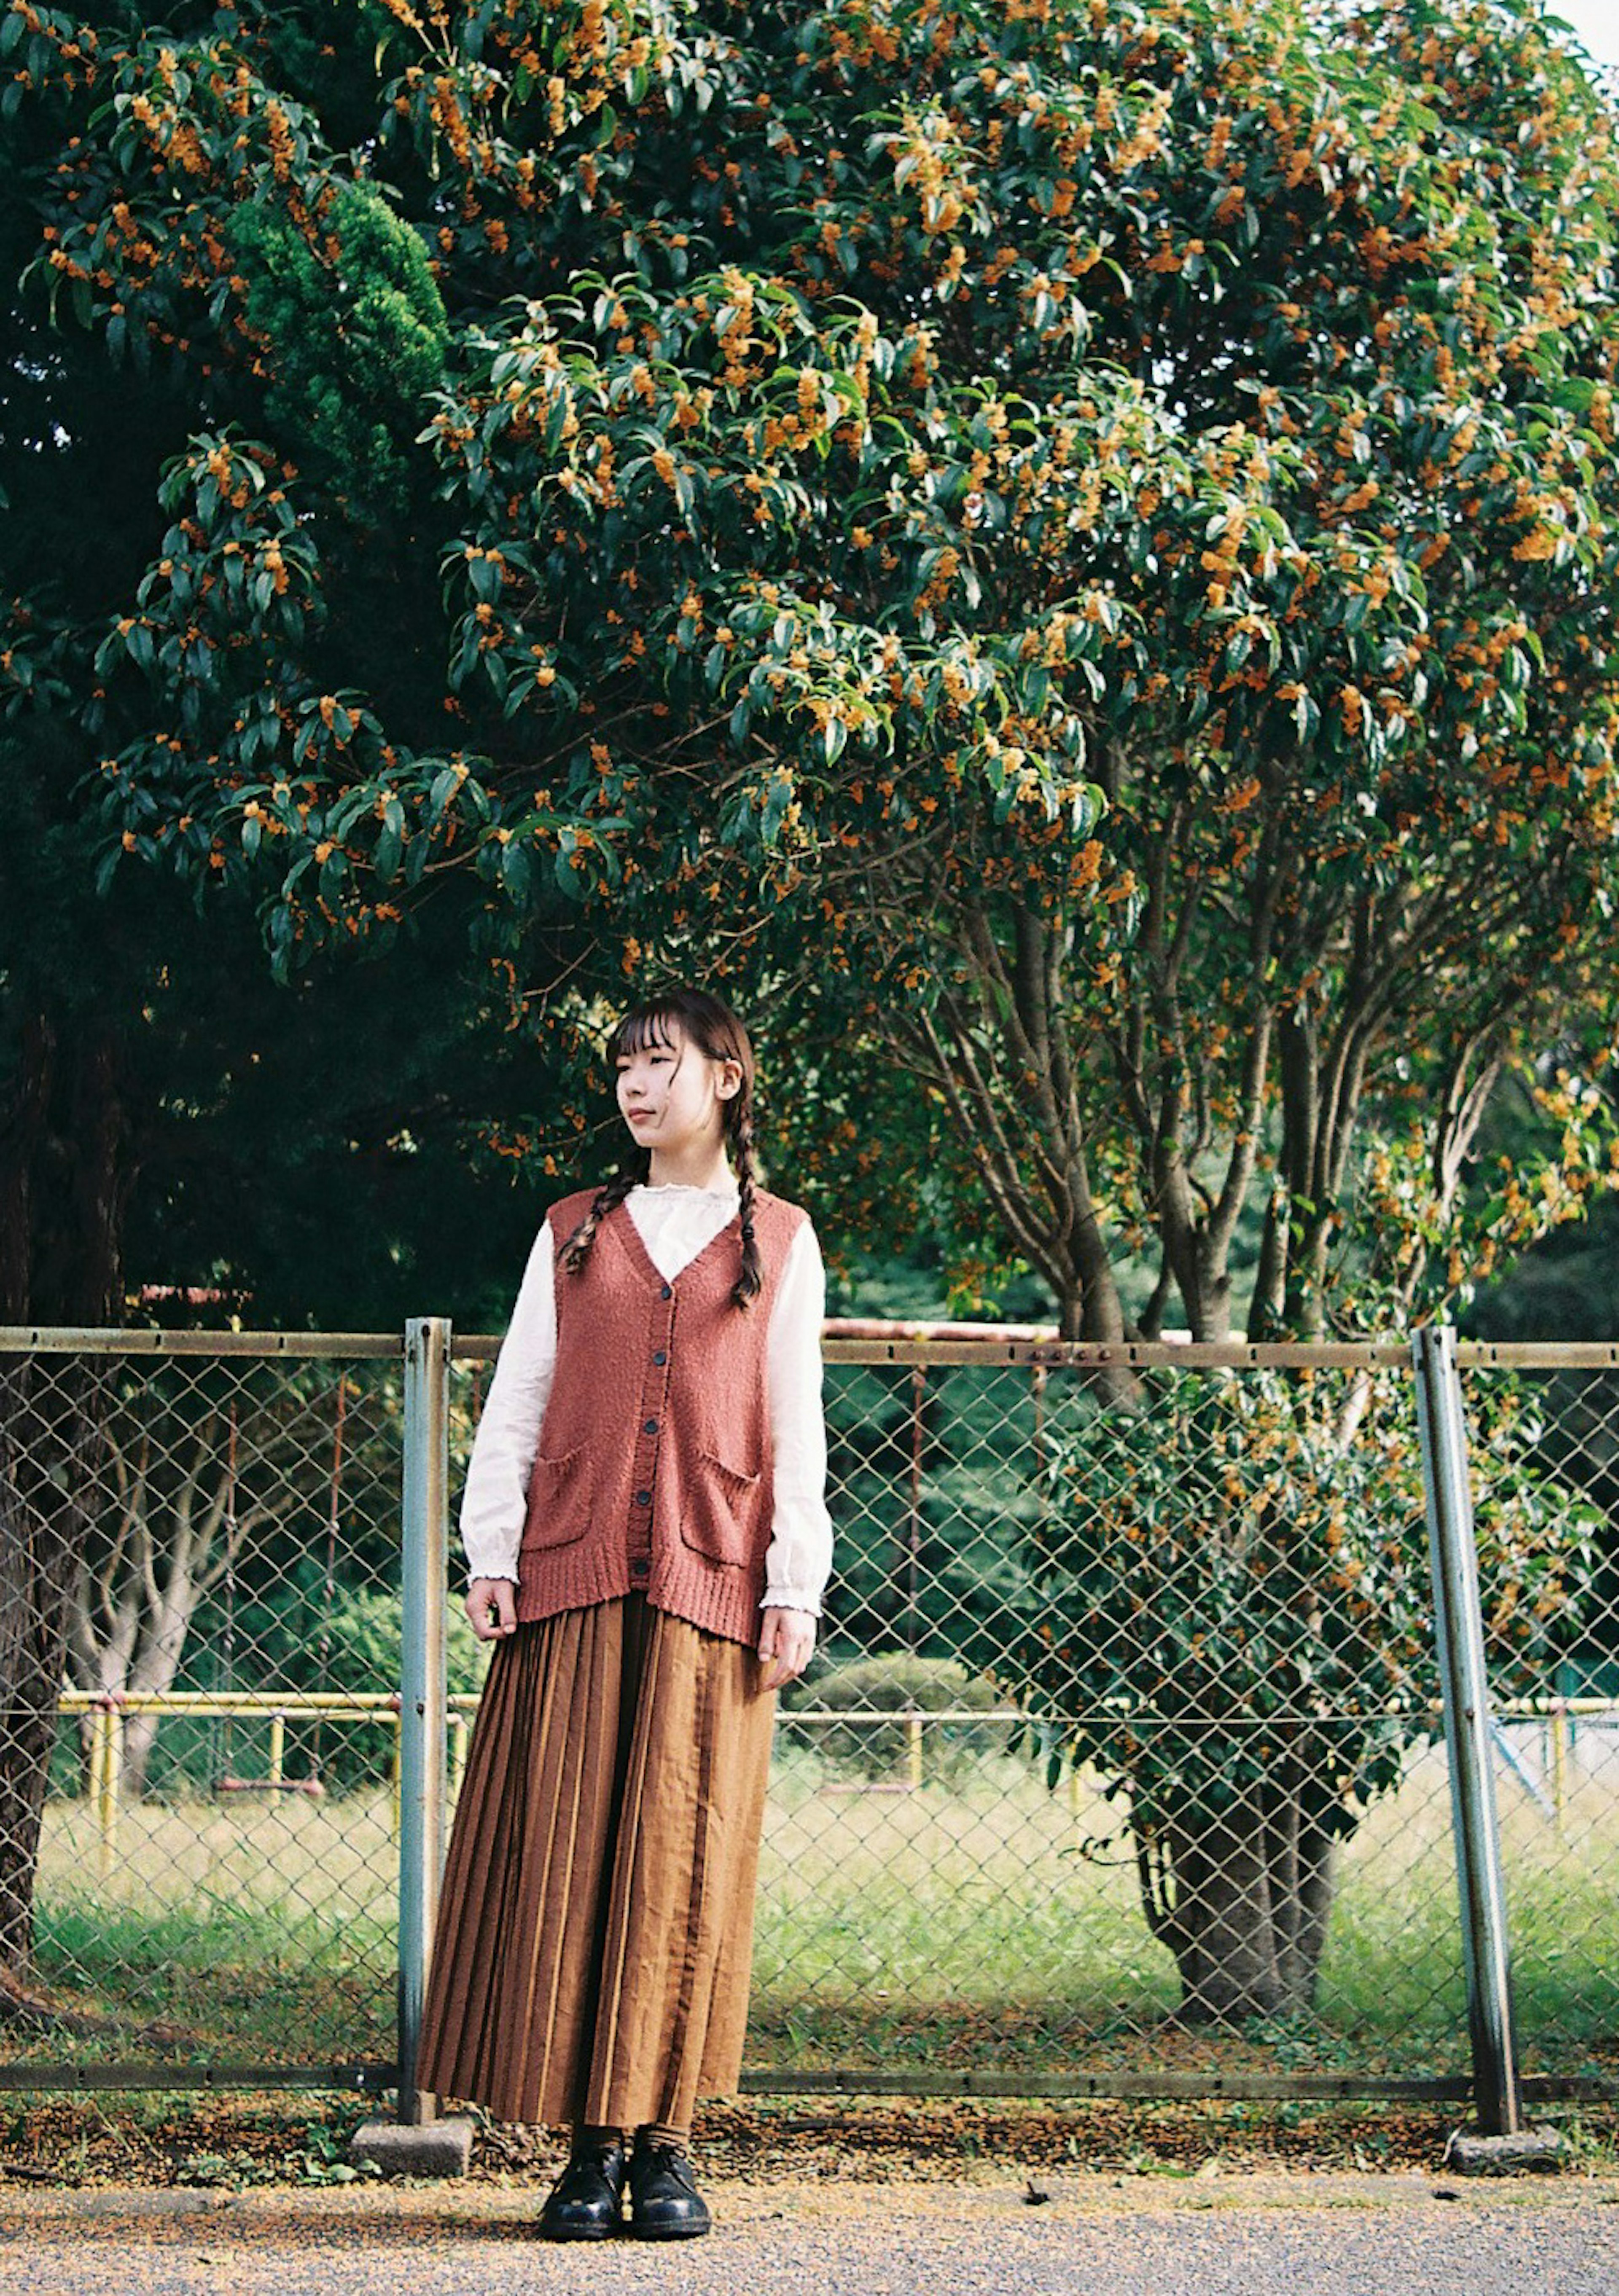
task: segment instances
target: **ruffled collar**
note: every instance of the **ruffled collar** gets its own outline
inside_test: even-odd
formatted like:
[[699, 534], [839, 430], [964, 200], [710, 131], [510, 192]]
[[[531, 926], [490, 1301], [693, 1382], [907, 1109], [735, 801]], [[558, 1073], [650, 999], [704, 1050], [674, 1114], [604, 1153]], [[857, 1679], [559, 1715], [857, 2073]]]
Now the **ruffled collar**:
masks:
[[692, 1184], [674, 1183], [653, 1184], [649, 1182], [637, 1184], [631, 1193], [637, 1195], [685, 1196], [716, 1201], [733, 1201], [740, 1194], [736, 1181], [733, 1180], [719, 1188], [703, 1188]]

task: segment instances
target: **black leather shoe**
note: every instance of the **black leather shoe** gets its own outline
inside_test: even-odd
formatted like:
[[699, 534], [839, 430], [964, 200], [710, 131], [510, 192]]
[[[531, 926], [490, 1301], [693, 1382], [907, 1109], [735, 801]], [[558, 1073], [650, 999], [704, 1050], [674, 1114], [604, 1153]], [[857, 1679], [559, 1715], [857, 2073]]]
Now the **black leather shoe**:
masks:
[[637, 2238], [653, 2240], [689, 2238], [703, 2235], [711, 2229], [710, 2210], [696, 2187], [692, 2164], [685, 2152], [671, 2145], [646, 2144], [637, 2136], [629, 2169], [632, 2234]]
[[541, 2237], [557, 2241], [604, 2240], [620, 2229], [621, 2200], [627, 2172], [627, 2157], [622, 2143], [590, 2145], [575, 2152], [551, 2190], [540, 2215], [538, 2228]]

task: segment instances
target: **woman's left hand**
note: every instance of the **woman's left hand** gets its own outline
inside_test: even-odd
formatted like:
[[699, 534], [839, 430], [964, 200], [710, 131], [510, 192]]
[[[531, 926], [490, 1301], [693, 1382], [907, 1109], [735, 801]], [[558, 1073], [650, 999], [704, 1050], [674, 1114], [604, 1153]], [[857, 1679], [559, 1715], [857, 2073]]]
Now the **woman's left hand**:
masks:
[[786, 1608], [765, 1608], [758, 1649], [762, 1669], [760, 1687], [768, 1692], [801, 1677], [815, 1649], [816, 1620], [810, 1613]]

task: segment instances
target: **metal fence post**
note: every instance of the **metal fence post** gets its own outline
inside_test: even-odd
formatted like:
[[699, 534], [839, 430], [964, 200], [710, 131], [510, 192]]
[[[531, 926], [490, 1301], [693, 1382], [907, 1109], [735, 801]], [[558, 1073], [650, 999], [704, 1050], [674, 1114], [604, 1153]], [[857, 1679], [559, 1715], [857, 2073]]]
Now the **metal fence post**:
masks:
[[437, 2097], [416, 2086], [416, 2062], [443, 1856], [447, 1778], [446, 1588], [448, 1534], [448, 1374], [451, 1328], [448, 1319], [426, 1317], [407, 1322], [405, 1345], [399, 1846], [399, 2122], [419, 2127], [436, 2119]]
[[1437, 1651], [1440, 1667], [1465, 1955], [1475, 2108], [1484, 2136], [1516, 2136], [1521, 2128], [1521, 2105], [1512, 2009], [1507, 1916], [1494, 1789], [1489, 1705], [1465, 1424], [1452, 1330], [1426, 1325], [1414, 1334], [1413, 1351], [1432, 1562]]

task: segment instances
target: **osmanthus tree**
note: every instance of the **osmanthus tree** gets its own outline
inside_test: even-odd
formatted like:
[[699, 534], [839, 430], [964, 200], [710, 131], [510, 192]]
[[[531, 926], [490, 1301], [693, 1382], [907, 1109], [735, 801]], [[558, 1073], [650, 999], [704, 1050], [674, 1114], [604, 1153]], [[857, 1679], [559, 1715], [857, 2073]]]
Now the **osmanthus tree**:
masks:
[[[1601, 1128], [1573, 1095], [1551, 1178], [1467, 1208], [1467, 1149], [1500, 1063], [1605, 1020], [1612, 901], [1613, 122], [1552, 34], [1486, 0], [1364, 10], [1181, 0], [1076, 8], [856, 0], [798, 14], [747, 4], [300, 5], [70, 15], [11, 0], [1, 111], [13, 168], [11, 403], [39, 402], [29, 482], [90, 425], [60, 414], [68, 376], [111, 360], [154, 512], [89, 589], [53, 595], [45, 553], [7, 570], [21, 596], [0, 676], [94, 783], [115, 908], [146, 861], [197, 883], [254, 887], [284, 974], [330, 947], [386, 950], [414, 914], [463, 914], [520, 1021], [572, 1029], [623, 975], [678, 964], [780, 1000], [821, 1084], [829, 1038], [918, 1080], [908, 1122], [952, 1125], [1012, 1245], [1048, 1283], [1069, 1337], [1120, 1338], [1119, 1245], [1155, 1253], [1161, 1277], [1138, 1327], [1228, 1331], [1238, 1221], [1263, 1222], [1253, 1330], [1349, 1328], [1451, 1289], [1595, 1185]], [[842, 1174], [880, 1216], [885, 1191], [842, 1081], [793, 1112], [835, 1220]]]
[[[359, 185], [228, 34], [185, 53], [148, 39], [119, 62], [120, 137], [82, 140], [48, 257], [92, 324], [175, 335], [240, 379], [267, 444], [210, 435], [170, 472], [165, 550], [101, 648], [101, 674], [137, 730], [108, 750], [107, 799], [127, 842], [214, 873], [276, 864], [268, 930], [284, 966], [330, 939], [387, 939], [422, 888], [465, 882], [487, 948], [517, 964], [538, 905], [578, 900], [653, 960], [800, 974], [845, 1028], [898, 1048], [969, 1142], [994, 1208], [1077, 1338], [1120, 1336], [1119, 1237], [1157, 1253], [1148, 1333], [1171, 1309], [1200, 1337], [1231, 1326], [1231, 1246], [1244, 1210], [1264, 1211], [1251, 1327], [1307, 1332], [1469, 1279], [1492, 1240], [1459, 1241], [1467, 1152], [1500, 1062], [1543, 1041], [1607, 928], [1612, 125], [1548, 33], [1499, 9], [1212, 12], [1169, 5], [1081, 12], [846, 7], [789, 22], [750, 8], [550, 14], [542, 56], [530, 8], [382, 12], [381, 131]], [[395, 624], [405, 699], [341, 627], [366, 540], [324, 515], [336, 455], [358, 516], [407, 469], [444, 584], [442, 627], [416, 594]], [[1395, 1117], [1369, 1179], [1356, 1159], [1367, 1095]]]
[[[1098, 1853], [1132, 1858], [1147, 1925], [1174, 1959], [1187, 2021], [1290, 2017], [1337, 2005], [1319, 1997], [1339, 1851], [1374, 1800], [1400, 1785], [1409, 1748], [1427, 1738], [1438, 1689], [1415, 1414], [1409, 1380], [1380, 1371], [1371, 1411], [1362, 1410], [1365, 1371], [1213, 1371], [1148, 1370], [1130, 1412], [1070, 1406], [1054, 1423], [1042, 1519], [1031, 1542], [1036, 1598], [1021, 1657], [1034, 1710], [1048, 1726], [1053, 1780], [1065, 1760], [1091, 1767], [1122, 1816]], [[1542, 1692], [1582, 1614], [1604, 1517], [1589, 1495], [1553, 1480], [1532, 1456], [1541, 1409], [1506, 1381], [1475, 1404], [1470, 1470], [1491, 1683], [1502, 1697]]]

